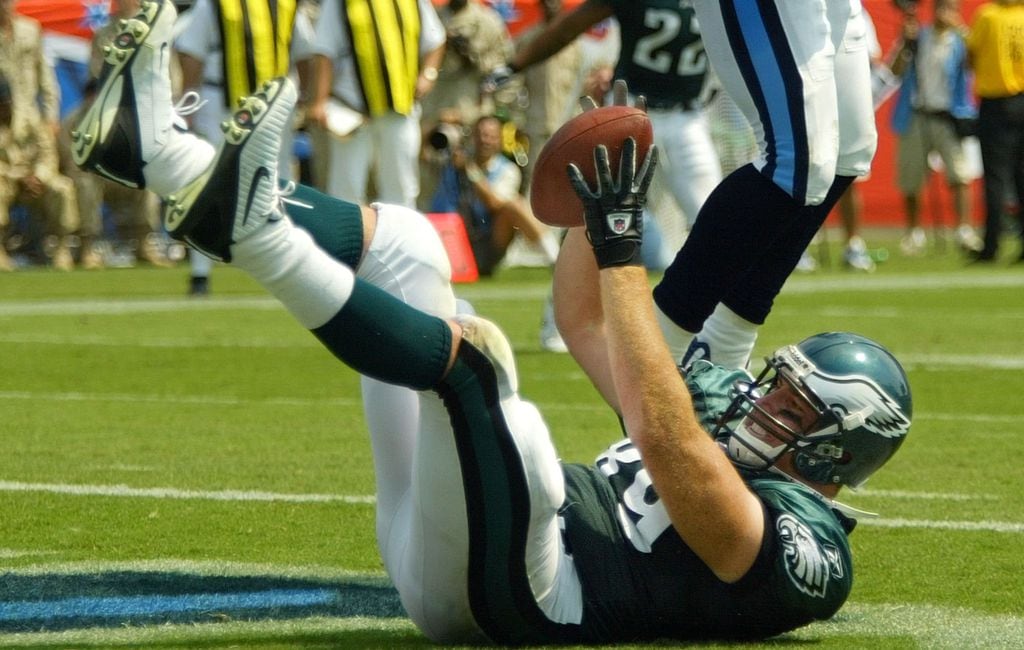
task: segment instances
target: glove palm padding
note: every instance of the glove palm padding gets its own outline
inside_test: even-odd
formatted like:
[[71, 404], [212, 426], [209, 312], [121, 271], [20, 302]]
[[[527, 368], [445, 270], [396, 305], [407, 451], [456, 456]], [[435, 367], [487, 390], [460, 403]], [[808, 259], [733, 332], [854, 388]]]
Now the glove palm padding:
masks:
[[631, 137], [624, 141], [617, 179], [612, 178], [608, 151], [606, 145], [598, 145], [594, 151], [594, 161], [597, 174], [597, 187], [592, 191], [578, 166], [571, 163], [567, 169], [572, 186], [583, 203], [586, 229], [599, 268], [640, 264], [643, 223], [642, 214], [647, 198], [647, 194], [657, 162], [657, 148], [651, 146], [640, 169], [636, 170], [636, 141]]

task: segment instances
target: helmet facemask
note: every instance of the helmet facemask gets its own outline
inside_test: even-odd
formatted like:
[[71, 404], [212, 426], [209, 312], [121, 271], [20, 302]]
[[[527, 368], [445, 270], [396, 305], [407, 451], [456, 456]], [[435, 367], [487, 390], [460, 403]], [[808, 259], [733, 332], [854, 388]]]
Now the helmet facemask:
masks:
[[[770, 358], [765, 369], [754, 382], [738, 382], [734, 389], [733, 401], [714, 432], [715, 437], [723, 442], [729, 456], [737, 466], [753, 470], [768, 470], [788, 451], [799, 450], [814, 457], [831, 458], [837, 454], [837, 447], [829, 442], [840, 436], [841, 431], [837, 417], [809, 392], [787, 367], [774, 364]], [[727, 424], [731, 422], [737, 423], [731, 429]]]
[[745, 469], [784, 472], [775, 463], [792, 451], [792, 467], [785, 470], [810, 483], [859, 486], [892, 455], [904, 440], [910, 424], [911, 404], [909, 388], [903, 370], [889, 352], [869, 339], [848, 333], [829, 333], [812, 336], [799, 344], [783, 347], [767, 358], [765, 371], [753, 382], [738, 382], [730, 407], [713, 433], [736, 465]]

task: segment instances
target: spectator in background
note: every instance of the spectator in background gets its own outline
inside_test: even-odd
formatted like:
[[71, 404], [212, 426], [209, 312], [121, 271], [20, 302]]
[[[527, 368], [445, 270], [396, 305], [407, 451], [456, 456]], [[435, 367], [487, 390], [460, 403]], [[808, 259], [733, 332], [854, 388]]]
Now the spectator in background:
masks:
[[[59, 172], [54, 134], [41, 120], [38, 111], [20, 111], [13, 99], [12, 87], [4, 76], [0, 74], [0, 241], [4, 240], [12, 206], [20, 203], [28, 208], [33, 219], [40, 219], [42, 233], [49, 246], [52, 266], [56, 269], [69, 272], [74, 266], [67, 239], [79, 224], [73, 182]], [[14, 266], [4, 247], [0, 244], [0, 270], [13, 270]]]
[[[495, 107], [492, 96], [482, 96], [478, 88], [485, 76], [504, 63], [512, 51], [512, 42], [506, 26], [500, 15], [490, 7], [476, 0], [452, 0], [438, 9], [438, 15], [446, 31], [446, 48], [437, 72], [436, 82], [431, 92], [422, 98], [421, 131], [429, 134], [440, 122], [442, 112], [456, 111], [462, 124], [473, 124], [481, 115], [494, 114]], [[423, 144], [420, 168], [420, 192], [418, 201], [421, 207], [427, 208], [437, 188], [441, 166], [436, 158], [431, 156], [432, 149], [427, 142]]]
[[482, 98], [479, 89], [483, 78], [506, 61], [512, 52], [512, 41], [506, 26], [500, 15], [486, 4], [472, 0], [451, 0], [448, 4], [439, 8], [438, 14], [446, 32], [446, 48], [437, 71], [437, 80], [431, 92], [422, 99], [422, 123], [433, 124], [443, 109], [456, 108], [468, 124], [485, 114], [493, 114], [494, 106], [489, 103], [489, 98]]
[[17, 14], [13, 10], [14, 0], [0, 0], [0, 71], [6, 78], [9, 84], [14, 113], [26, 119], [34, 119], [49, 127], [51, 135], [55, 137], [59, 129], [59, 91], [53, 67], [44, 58], [42, 48], [42, 30], [40, 24], [33, 19]]
[[916, 5], [911, 5], [905, 12], [901, 41], [892, 64], [892, 72], [903, 80], [892, 116], [892, 128], [899, 136], [897, 168], [897, 184], [903, 196], [907, 221], [907, 232], [899, 246], [905, 255], [919, 255], [925, 251], [926, 237], [920, 222], [920, 195], [929, 170], [928, 157], [935, 151], [942, 159], [958, 222], [956, 237], [960, 246], [968, 251], [978, 251], [981, 244], [970, 223], [971, 199], [968, 185], [970, 177], [961, 136], [955, 128], [955, 119], [975, 117], [976, 113], [971, 92], [971, 80], [968, 72], [966, 43], [963, 36], [959, 0], [936, 0], [933, 25], [923, 27], [919, 24]]
[[[976, 91], [980, 98], [978, 133], [984, 170], [984, 191], [986, 211], [984, 245], [974, 258], [980, 262], [993, 262], [998, 251], [1004, 202], [1007, 196], [1015, 194], [1018, 204], [1024, 201], [1024, 55], [1024, 4], [1018, 0], [1000, 0], [982, 5], [975, 13], [967, 43], [970, 63], [976, 73]], [[1018, 261], [1024, 261], [1023, 245]], [[1020, 234], [1024, 239], [1024, 222]]]
[[[860, 233], [862, 224], [863, 204], [860, 187], [870, 176], [866, 175], [857, 178], [840, 199], [837, 206], [846, 240], [843, 256], [844, 267], [856, 271], [873, 272], [876, 264], [868, 252], [867, 245]], [[899, 82], [884, 59], [874, 24], [866, 8], [862, 14], [864, 19], [870, 59], [873, 104], [876, 111], [899, 87]]]
[[[73, 163], [71, 133], [96, 95], [95, 75], [86, 85], [82, 104], [63, 121], [57, 143], [61, 172], [73, 181], [80, 223], [78, 233], [80, 241], [80, 267], [87, 270], [103, 268], [107, 263], [97, 243], [103, 237], [103, 205], [110, 209], [118, 238], [130, 245], [136, 260], [160, 267], [173, 266], [159, 246], [159, 198], [148, 190], [127, 187], [81, 169]], [[97, 32], [97, 37], [110, 39], [117, 31], [105, 29]], [[122, 6], [130, 2], [121, 1]]]
[[[204, 139], [216, 144], [222, 140], [220, 125], [230, 114], [231, 109], [241, 97], [249, 95], [265, 81], [294, 70], [293, 62], [312, 56], [314, 28], [305, 11], [299, 10], [299, 3], [279, 3], [272, 0], [196, 0], [193, 7], [179, 19], [188, 22], [187, 28], [179, 29], [173, 44], [181, 65], [183, 98], [189, 97], [188, 93], [197, 93], [204, 100], [197, 104], [185, 98], [185, 105], [193, 108], [187, 119], [192, 129]], [[191, 271], [189, 293], [193, 295], [206, 295], [209, 290], [209, 278], [213, 262], [207, 257], [193, 250], [190, 254]], [[279, 177], [287, 181], [292, 178], [292, 130], [283, 134], [278, 167]], [[138, 0], [127, 0], [128, 4], [138, 5]]]
[[[529, 101], [523, 123], [523, 129], [529, 139], [529, 161], [525, 170], [524, 194], [529, 195], [533, 166], [540, 152], [553, 133], [575, 113], [579, 79], [582, 74], [583, 54], [581, 40], [576, 38], [545, 61], [528, 67], [522, 74]], [[531, 42], [544, 34], [547, 26], [555, 19], [562, 9], [562, 0], [540, 0], [544, 20], [520, 35], [516, 43], [517, 51], [531, 46]]]
[[345, 139], [332, 138], [330, 143], [328, 193], [351, 202], [366, 203], [369, 178], [372, 168], [377, 200], [414, 208], [419, 192], [418, 158], [421, 145], [420, 110], [419, 101], [433, 89], [444, 54], [446, 34], [430, 0], [395, 4], [396, 13], [389, 16], [370, 12], [367, 0], [323, 0], [315, 38], [315, 89], [306, 120], [326, 129], [328, 125], [328, 98], [331, 97], [364, 116], [364, 122]]
[[521, 173], [517, 165], [501, 154], [501, 121], [495, 116], [483, 116], [477, 120], [472, 129], [471, 146], [468, 150], [458, 143], [449, 152], [450, 160], [443, 170], [440, 185], [432, 200], [431, 212], [458, 212], [464, 220], [479, 272], [486, 276], [492, 275], [503, 257], [517, 228], [531, 242], [542, 248], [550, 264], [554, 264], [558, 251], [558, 244], [554, 234], [534, 217], [519, 189], [521, 182]]

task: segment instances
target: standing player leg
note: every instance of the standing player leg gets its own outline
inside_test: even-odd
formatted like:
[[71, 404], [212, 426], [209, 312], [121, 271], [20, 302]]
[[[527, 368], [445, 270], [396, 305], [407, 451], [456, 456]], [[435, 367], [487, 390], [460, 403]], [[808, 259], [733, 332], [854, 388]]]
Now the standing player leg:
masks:
[[[866, 31], [860, 2], [828, 4], [828, 14], [835, 53], [833, 87], [831, 94], [826, 87], [821, 90], [822, 102], [829, 94], [834, 95], [838, 121], [838, 150], [835, 166], [835, 177], [824, 200], [820, 204], [804, 206], [790, 228], [780, 236], [776, 244], [765, 251], [748, 273], [723, 300], [722, 306], [748, 322], [761, 325], [770, 312], [774, 300], [802, 254], [833, 208], [852, 183], [854, 178], [868, 173], [876, 149], [877, 139], [871, 95], [871, 75]], [[732, 363], [738, 363], [750, 355], [754, 342], [751, 338], [747, 347], [730, 350]], [[711, 319], [697, 338], [715, 338], [716, 332], [708, 331]]]
[[[827, 3], [822, 0], [798, 0], [774, 3], [718, 2], [699, 0], [695, 4], [707, 52], [726, 89], [751, 123], [761, 148], [759, 159], [729, 175], [708, 198], [686, 243], [654, 292], [662, 325], [677, 357], [681, 357], [711, 316], [713, 330], [721, 323], [727, 325], [695, 344], [716, 361], [738, 366], [746, 362], [743, 350], [752, 348], [758, 325], [763, 322], [774, 296], [756, 295], [748, 302], [742, 293], [727, 306], [718, 307], [751, 274], [767, 249], [783, 246], [782, 260], [790, 260], [790, 249], [803, 249], [840, 192], [834, 187], [839, 149], [838, 112], [835, 78], [835, 55], [849, 22], [849, 3]], [[781, 286], [799, 257], [772, 267], [772, 283]], [[726, 357], [717, 359], [715, 347]], [[829, 15], [843, 10], [846, 16]]]
[[380, 201], [414, 208], [420, 192], [419, 181], [419, 153], [422, 142], [418, 110], [408, 116], [390, 113], [374, 119], [373, 124], [375, 137], [374, 150], [375, 159], [374, 168], [374, 176]]
[[669, 190], [686, 217], [687, 227], [691, 228], [702, 205], [723, 177], [717, 154], [713, 144], [707, 119], [700, 110], [687, 111], [679, 109], [665, 110], [650, 109], [648, 113], [652, 123], [654, 134], [654, 143], [659, 147], [659, 171], [663, 170], [662, 178], [666, 180]]

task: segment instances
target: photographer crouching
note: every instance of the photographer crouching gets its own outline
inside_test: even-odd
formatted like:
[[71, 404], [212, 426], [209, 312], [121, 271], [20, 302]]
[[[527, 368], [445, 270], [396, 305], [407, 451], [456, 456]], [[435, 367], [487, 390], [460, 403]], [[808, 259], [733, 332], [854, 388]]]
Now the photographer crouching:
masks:
[[553, 232], [534, 217], [525, 198], [519, 192], [522, 176], [518, 166], [502, 154], [502, 122], [495, 116], [484, 116], [477, 120], [470, 131], [469, 143], [465, 142], [459, 125], [444, 121], [430, 132], [427, 140], [434, 153], [444, 160], [439, 184], [431, 202], [430, 212], [458, 212], [463, 218], [480, 274], [490, 276], [504, 256], [517, 230], [530, 242], [541, 249], [552, 265], [557, 257], [558, 241]]

